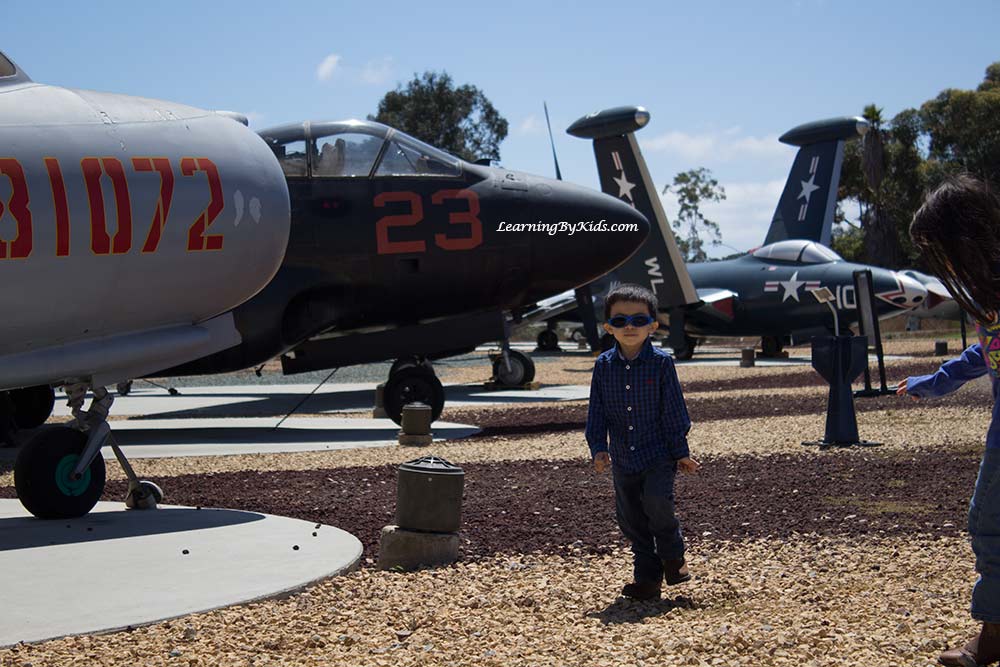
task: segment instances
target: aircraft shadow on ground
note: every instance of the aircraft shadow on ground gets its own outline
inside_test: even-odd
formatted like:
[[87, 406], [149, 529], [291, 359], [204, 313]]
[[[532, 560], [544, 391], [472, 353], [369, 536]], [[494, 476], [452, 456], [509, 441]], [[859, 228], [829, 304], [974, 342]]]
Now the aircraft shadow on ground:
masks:
[[[272, 427], [162, 428], [118, 430], [115, 436], [122, 446], [154, 445], [198, 445], [208, 443], [221, 446], [227, 445], [336, 443], [340, 442], [367, 443], [394, 441], [398, 438], [399, 428], [393, 424], [393, 428], [363, 429], [340, 428], [334, 429], [303, 429], [283, 427], [276, 429]], [[461, 429], [437, 430], [431, 429], [436, 436], [446, 435], [451, 438], [474, 433], [479, 429]]]
[[74, 544], [182, 532], [187, 532], [239, 525], [263, 520], [265, 516], [260, 513], [222, 509], [161, 508], [150, 512], [125, 510], [108, 512], [95, 512], [79, 519], [57, 520], [43, 520], [32, 517], [16, 517], [0, 518], [0, 552], [49, 546]]
[[[235, 402], [218, 405], [183, 409], [151, 412], [141, 416], [130, 417], [130, 420], [184, 418], [267, 417], [273, 416], [278, 417], [285, 416], [302, 401], [306, 399], [293, 414], [306, 414], [329, 413], [331, 417], [336, 417], [336, 411], [361, 411], [373, 409], [375, 391], [370, 389], [318, 393], [307, 398], [307, 393], [283, 394], [271, 394], [264, 391], [235, 391], [231, 393], [205, 393], [188, 390], [175, 397], [163, 395], [152, 395], [160, 405], [167, 400], [181, 402], [187, 399], [202, 398], [224, 400], [231, 397]], [[532, 403], [560, 400], [551, 396], [507, 396], [503, 390], [485, 391], [481, 385], [445, 385], [446, 404], [458, 408], [487, 404]], [[456, 401], [473, 404], [466, 406], [453, 406]]]
[[617, 598], [614, 602], [600, 612], [589, 612], [587, 617], [599, 619], [603, 625], [613, 625], [629, 623], [640, 623], [646, 618], [662, 615], [674, 609], [681, 608], [691, 608], [696, 606], [690, 597], [679, 595], [672, 598], [668, 597], [649, 601], [637, 601], [622, 597]]

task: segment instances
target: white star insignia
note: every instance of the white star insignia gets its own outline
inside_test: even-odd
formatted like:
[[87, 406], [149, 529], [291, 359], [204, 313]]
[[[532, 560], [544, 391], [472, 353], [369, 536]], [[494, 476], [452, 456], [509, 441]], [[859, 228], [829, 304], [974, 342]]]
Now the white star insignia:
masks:
[[623, 170], [620, 177], [613, 177], [613, 179], [617, 184], [619, 188], [619, 197], [622, 198], [632, 199], [631, 192], [635, 185], [627, 180]]
[[793, 298], [798, 302], [800, 301], [798, 291], [801, 286], [805, 284], [805, 281], [799, 281], [797, 278], [797, 270], [788, 281], [779, 281], [779, 283], [785, 290], [783, 295], [782, 302], [783, 304], [789, 297]]
[[816, 190], [821, 186], [814, 185], [815, 173], [812, 173], [808, 181], [801, 181], [802, 190], [800, 194], [797, 198], [803, 198], [806, 200], [806, 204], [808, 205], [812, 192]]

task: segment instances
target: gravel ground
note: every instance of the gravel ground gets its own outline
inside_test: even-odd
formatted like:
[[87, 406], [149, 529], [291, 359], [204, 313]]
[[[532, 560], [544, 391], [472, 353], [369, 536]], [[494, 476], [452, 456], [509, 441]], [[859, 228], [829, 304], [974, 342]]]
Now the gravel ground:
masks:
[[[600, 665], [931, 665], [939, 650], [965, 641], [976, 629], [967, 612], [974, 560], [962, 529], [989, 418], [989, 386], [977, 383], [940, 402], [912, 402], [891, 397], [858, 401], [860, 435], [886, 444], [865, 450], [806, 450], [799, 442], [822, 435], [826, 388], [812, 370], [803, 366], [746, 369], [680, 365], [678, 370], [695, 424], [690, 435], [692, 451], [705, 464], [699, 475], [678, 477], [677, 498], [695, 579], [656, 603], [629, 603], [616, 595], [630, 575], [630, 560], [613, 519], [611, 479], [591, 473], [582, 432], [587, 401], [445, 409], [445, 418], [485, 426], [483, 435], [421, 448], [396, 447], [288, 454], [137, 460], [137, 472], [164, 485], [169, 502], [272, 512], [337, 525], [359, 536], [366, 548], [362, 569], [285, 598], [199, 614], [126, 632], [0, 649], [0, 667], [52, 665]], [[381, 572], [370, 567], [380, 526], [392, 522], [397, 463], [432, 452], [462, 465], [467, 474], [460, 561], [454, 566], [408, 574]], [[536, 358], [545, 382], [588, 384], [594, 358], [586, 354]], [[889, 363], [890, 379], [932, 370], [942, 360], [931, 355], [933, 340], [891, 341], [886, 352], [919, 351], [921, 358]], [[117, 466], [109, 466], [108, 498], [120, 497], [126, 487]], [[0, 475], [0, 496], [13, 496], [9, 464]], [[479, 370], [442, 367], [441, 375]]]
[[484, 665], [494, 667], [513, 665], [727, 665], [894, 666], [931, 665], [939, 650], [966, 640], [975, 629], [966, 612], [969, 587], [974, 578], [966, 539], [940, 538], [917, 535], [902, 537], [826, 538], [804, 534], [786, 541], [702, 541], [688, 552], [695, 580], [668, 592], [663, 601], [638, 603], [619, 599], [617, 591], [630, 575], [629, 555], [620, 551], [598, 556], [509, 555], [409, 575], [366, 569], [321, 583], [294, 597], [197, 614], [123, 633], [58, 640], [0, 650], [0, 665], [177, 665], [226, 667], [240, 665]]

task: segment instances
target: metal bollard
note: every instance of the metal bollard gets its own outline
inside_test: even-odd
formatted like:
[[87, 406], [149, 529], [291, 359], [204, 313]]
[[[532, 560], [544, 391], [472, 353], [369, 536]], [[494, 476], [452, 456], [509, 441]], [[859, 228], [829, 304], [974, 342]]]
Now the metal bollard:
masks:
[[947, 341], [942, 341], [940, 340], [935, 342], [934, 352], [935, 356], [948, 356], [948, 345]]
[[746, 368], [755, 366], [755, 359], [756, 353], [754, 348], [743, 348], [741, 354], [740, 367]]

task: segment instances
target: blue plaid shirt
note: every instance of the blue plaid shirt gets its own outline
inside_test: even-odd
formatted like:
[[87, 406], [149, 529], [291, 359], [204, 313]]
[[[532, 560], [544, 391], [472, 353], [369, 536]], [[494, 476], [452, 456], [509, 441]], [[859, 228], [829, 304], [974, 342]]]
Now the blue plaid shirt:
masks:
[[609, 451], [613, 466], [626, 472], [639, 472], [664, 460], [685, 458], [690, 455], [686, 437], [691, 424], [672, 358], [664, 352], [653, 347], [651, 339], [647, 339], [636, 359], [626, 361], [616, 346], [597, 357], [592, 378], [586, 436], [592, 457], [603, 451]]

